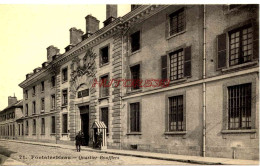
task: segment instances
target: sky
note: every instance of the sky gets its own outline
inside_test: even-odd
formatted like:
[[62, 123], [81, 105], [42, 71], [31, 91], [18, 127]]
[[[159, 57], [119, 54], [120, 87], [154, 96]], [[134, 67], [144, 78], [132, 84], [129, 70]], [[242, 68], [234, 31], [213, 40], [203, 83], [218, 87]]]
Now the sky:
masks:
[[[85, 32], [86, 25], [85, 24], [85, 16], [90, 14], [100, 20], [100, 28], [103, 28], [103, 22], [105, 19], [106, 10], [106, 5], [102, 4], [97, 5], [73, 4], [68, 5], [62, 4], [57, 5], [51, 4], [38, 5], [20, 4], [0, 4], [0, 80], [0, 110], [4, 109], [8, 104], [8, 96], [16, 96], [18, 100], [23, 98], [22, 89], [17, 85], [25, 80], [25, 75], [30, 72], [32, 72], [34, 68], [42, 66], [40, 65], [47, 60], [47, 53], [46, 48], [52, 44], [60, 49], [60, 53], [64, 53], [64, 49], [69, 43], [69, 28], [74, 27], [79, 28]], [[130, 5], [119, 4], [118, 7], [118, 16], [122, 16], [130, 11]]]
[[[106, 12], [105, 10], [107, 1], [103, 0], [97, 0], [93, 1], [85, 0], [51, 0], [0, 0], [0, 110], [4, 109], [8, 104], [8, 96], [16, 96], [18, 99], [22, 99], [22, 89], [17, 85], [25, 79], [25, 74], [32, 72], [34, 68], [42, 66], [40, 65], [47, 60], [47, 53], [46, 48], [52, 44], [60, 49], [60, 53], [64, 53], [64, 49], [69, 43], [69, 28], [74, 27], [79, 28], [85, 32], [85, 16], [91, 14], [100, 20], [100, 28], [102, 28]], [[173, 3], [173, 1], [167, 0], [134, 0], [128, 1], [112, 0], [108, 3], [162, 3], [166, 4]], [[188, 4], [219, 3], [217, 0], [175, 0], [174, 3]], [[122, 16], [130, 11], [130, 5], [122, 4], [118, 4], [118, 16]], [[237, 3], [239, 2], [237, 0], [224, 0], [220, 2], [224, 4]], [[242, 0], [239, 3], [259, 3], [255, 0]], [[93, 3], [99, 3], [98, 5], [94, 5]]]

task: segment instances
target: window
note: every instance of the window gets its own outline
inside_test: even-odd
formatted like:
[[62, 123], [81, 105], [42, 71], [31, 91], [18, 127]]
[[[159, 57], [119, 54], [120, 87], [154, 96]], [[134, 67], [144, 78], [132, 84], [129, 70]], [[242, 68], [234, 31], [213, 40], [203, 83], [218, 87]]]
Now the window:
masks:
[[67, 124], [68, 126], [67, 119], [67, 114], [63, 114], [63, 120], [62, 118], [63, 122], [63, 126], [62, 131], [63, 133], [67, 133], [68, 132], [68, 128]]
[[23, 123], [21, 127], [22, 129], [22, 135], [24, 135], [24, 127]]
[[100, 50], [100, 64], [101, 66], [108, 63], [109, 61], [109, 47], [107, 46], [103, 48]]
[[103, 107], [105, 108], [101, 108], [100, 122], [101, 121], [103, 121], [107, 127], [107, 134], [109, 130], [108, 129], [109, 125], [108, 127], [109, 116], [108, 111], [108, 107]]
[[169, 110], [168, 114], [169, 122], [168, 130], [171, 131], [183, 131], [184, 129], [184, 120], [183, 115], [184, 117], [183, 110], [183, 96], [174, 96], [169, 98]]
[[37, 102], [33, 101], [33, 114], [36, 114], [36, 103]]
[[29, 133], [29, 124], [27, 119], [26, 124], [26, 130], [25, 131], [27, 136]]
[[131, 87], [132, 87], [132, 90], [135, 90], [140, 89], [140, 84], [139, 86], [140, 78], [140, 65], [136, 65], [130, 68], [131, 74], [131, 78], [134, 83]]
[[43, 92], [45, 88], [44, 85], [44, 81], [42, 81], [41, 84], [41, 91]]
[[41, 110], [44, 111], [45, 109], [45, 99], [43, 97], [41, 100]]
[[[21, 127], [19, 123], [18, 125], [18, 134], [20, 137], [21, 133]], [[1, 128], [2, 130], [2, 127]]]
[[55, 87], [56, 81], [55, 76], [52, 76], [51, 79], [51, 83], [52, 87]]
[[63, 82], [66, 82], [68, 79], [68, 68], [64, 68], [63, 70], [62, 68], [62, 78]]
[[177, 80], [183, 78], [184, 74], [184, 60], [183, 49], [170, 53], [170, 78], [171, 82], [173, 80]]
[[130, 132], [140, 132], [140, 103], [131, 103], [130, 106]]
[[66, 106], [68, 101], [67, 102], [67, 98], [68, 94], [67, 89], [66, 89], [62, 91], [62, 105], [65, 106]]
[[140, 49], [140, 31], [138, 31], [134, 33], [130, 36], [131, 40], [130, 43], [131, 41], [131, 52], [134, 52]]
[[102, 85], [100, 87], [100, 97], [105, 97], [109, 95], [109, 80], [108, 75], [106, 75], [102, 77], [101, 78]]
[[54, 110], [55, 108], [55, 94], [51, 95], [51, 109]]
[[25, 90], [25, 99], [28, 99], [28, 90]]
[[45, 119], [43, 117], [41, 120], [41, 134], [45, 134]]
[[78, 94], [78, 98], [80, 98], [84, 97], [89, 96], [89, 89], [84, 89], [86, 90], [79, 91]]
[[35, 96], [36, 90], [35, 86], [33, 86], [33, 90], [32, 95]]
[[[169, 54], [161, 56], [161, 79], [164, 80], [168, 80], [172, 81], [184, 78], [184, 77], [187, 78], [192, 76], [192, 64], [191, 66], [192, 61], [192, 57], [191, 53], [192, 51], [191, 47], [193, 46], [189, 46], [182, 48], [175, 51], [171, 51]], [[168, 65], [169, 63], [169, 67]]]
[[25, 104], [25, 116], [28, 116], [28, 104]]
[[37, 134], [36, 133], [36, 119], [33, 119], [33, 135]]
[[13, 123], [13, 136], [17, 135], [15, 133], [15, 125]]
[[239, 129], [251, 129], [251, 84], [244, 84], [240, 85], [232, 86], [228, 87], [228, 116], [229, 114], [228, 121], [228, 129], [232, 130]]
[[9, 130], [10, 128], [10, 136], [12, 136], [13, 135], [12, 130], [13, 132], [12, 127], [12, 126], [11, 124]]
[[252, 60], [253, 50], [253, 30], [251, 25], [244, 27], [230, 32], [229, 34], [230, 44], [229, 42], [230, 54], [229, 62], [230, 66], [231, 66], [248, 62]]
[[55, 128], [56, 124], [55, 120], [55, 116], [52, 116], [51, 119], [52, 119], [51, 122], [51, 133], [56, 133]]
[[184, 8], [181, 9], [173, 13], [169, 16], [170, 18], [170, 36], [178, 33], [184, 31], [185, 27], [185, 21], [184, 12]]

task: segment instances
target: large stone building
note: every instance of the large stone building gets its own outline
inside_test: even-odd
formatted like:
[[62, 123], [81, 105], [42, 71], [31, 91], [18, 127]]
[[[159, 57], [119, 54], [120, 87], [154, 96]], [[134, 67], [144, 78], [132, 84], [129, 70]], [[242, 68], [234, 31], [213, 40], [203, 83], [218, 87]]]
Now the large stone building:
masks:
[[[129, 149], [187, 155], [198, 155], [220, 157], [233, 157], [247, 159], [258, 159], [259, 147], [258, 72], [258, 23], [258, 5], [132, 5], [132, 10], [124, 16], [117, 18], [117, 5], [107, 5], [106, 18], [103, 28], [99, 29], [99, 20], [89, 14], [86, 18], [86, 34], [81, 30], [74, 28], [70, 28], [70, 43], [65, 49], [65, 53], [60, 54], [58, 48], [51, 46], [47, 48], [47, 62], [42, 63], [42, 67], [34, 69], [20, 85], [24, 90], [24, 99], [23, 104], [25, 116], [23, 120], [25, 135], [22, 139], [63, 143], [73, 143], [76, 133], [82, 129], [85, 136], [85, 145], [91, 146], [93, 142], [93, 135], [92, 124], [96, 121], [102, 121], [108, 126], [107, 143], [109, 148]], [[132, 86], [126, 86], [131, 80], [135, 80]], [[136, 80], [142, 80], [142, 84], [136, 84]], [[164, 85], [161, 80], [168, 80]], [[101, 84], [109, 86], [98, 86]]]
[[18, 101], [16, 97], [9, 96], [8, 99], [8, 106], [0, 112], [0, 138], [7, 139], [16, 139], [22, 135], [22, 126], [16, 121], [20, 118], [23, 117], [23, 101], [21, 100]]

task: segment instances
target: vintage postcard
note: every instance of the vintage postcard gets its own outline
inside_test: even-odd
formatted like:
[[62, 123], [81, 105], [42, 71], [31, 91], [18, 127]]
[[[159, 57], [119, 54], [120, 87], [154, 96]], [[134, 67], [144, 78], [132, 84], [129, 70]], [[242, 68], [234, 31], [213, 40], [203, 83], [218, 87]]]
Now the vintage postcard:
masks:
[[0, 4], [0, 48], [1, 52], [0, 63], [0, 165], [192, 165], [196, 164], [205, 165], [259, 165], [259, 4], [253, 4], [94, 4]]

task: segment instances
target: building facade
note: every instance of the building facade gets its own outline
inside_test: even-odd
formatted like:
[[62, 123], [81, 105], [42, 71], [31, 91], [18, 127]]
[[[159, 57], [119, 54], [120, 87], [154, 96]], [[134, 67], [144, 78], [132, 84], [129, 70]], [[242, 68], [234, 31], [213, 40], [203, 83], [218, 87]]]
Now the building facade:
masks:
[[23, 105], [25, 116], [22, 120], [25, 134], [21, 139], [72, 144], [78, 131], [84, 131], [84, 145], [92, 146], [93, 140], [93, 131], [92, 126], [95, 121], [103, 121], [107, 126], [107, 142], [108, 148], [128, 149], [187, 155], [197, 155], [217, 157], [234, 157], [244, 159], [258, 159], [259, 149], [259, 141], [258, 78], [259, 57], [258, 46], [258, 5], [132, 5], [132, 11], [122, 17], [117, 17], [117, 5], [107, 5], [106, 18], [103, 28], [99, 29], [99, 20], [89, 14], [86, 18], [86, 33], [76, 28], [70, 28], [70, 43], [65, 49], [65, 54], [60, 54], [58, 48], [51, 46], [47, 48], [47, 62], [43, 63], [41, 68], [36, 68], [33, 73], [28, 74], [25, 81], [19, 84], [24, 90], [24, 98]]
[[18, 102], [16, 97], [9, 96], [8, 99], [8, 106], [0, 112], [0, 138], [5, 139], [16, 139], [22, 135], [22, 127], [17, 121], [19, 118], [23, 117], [23, 102], [24, 101], [20, 100]]

